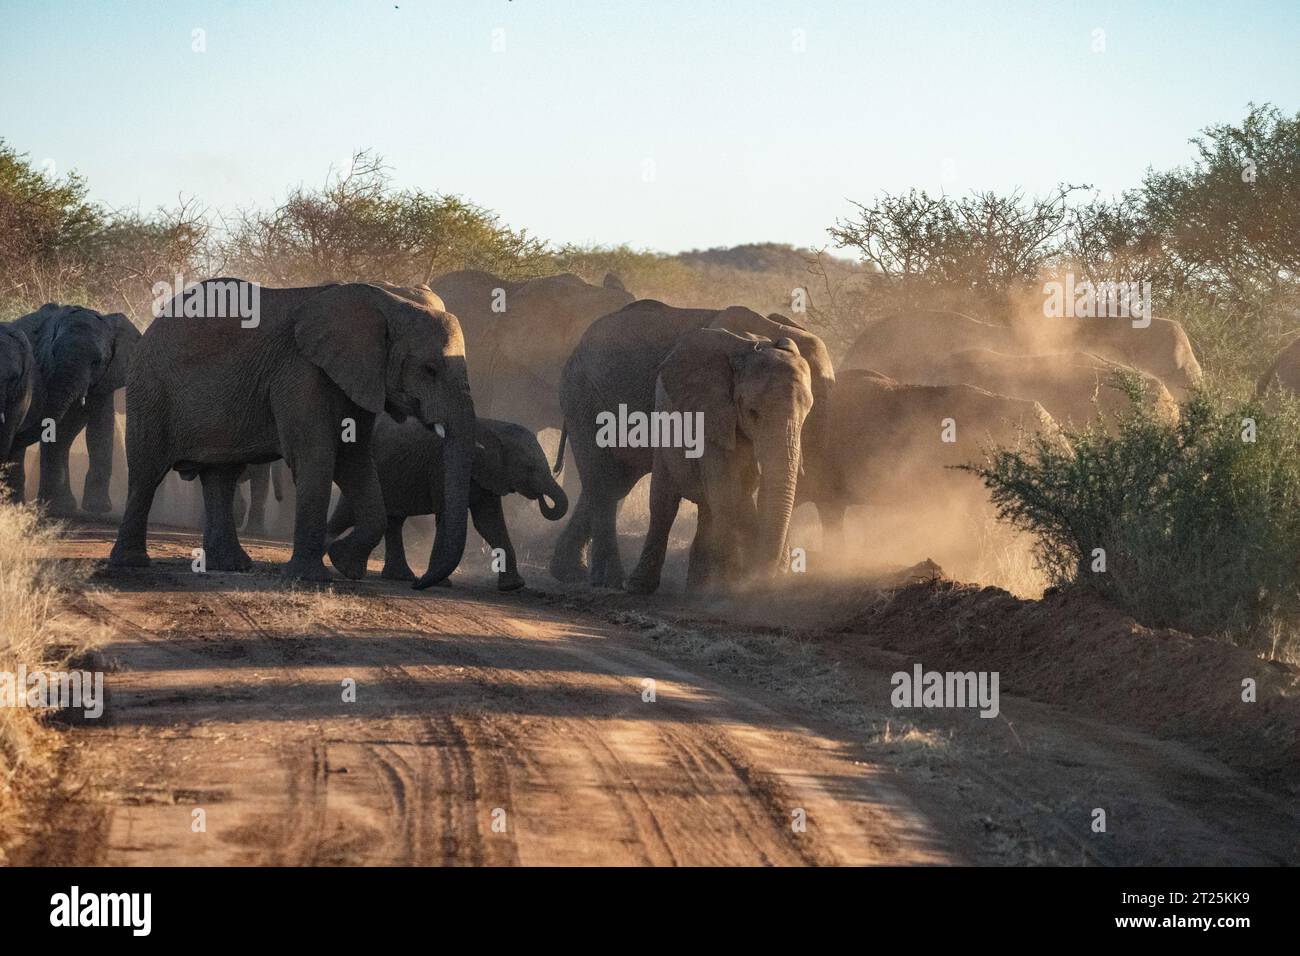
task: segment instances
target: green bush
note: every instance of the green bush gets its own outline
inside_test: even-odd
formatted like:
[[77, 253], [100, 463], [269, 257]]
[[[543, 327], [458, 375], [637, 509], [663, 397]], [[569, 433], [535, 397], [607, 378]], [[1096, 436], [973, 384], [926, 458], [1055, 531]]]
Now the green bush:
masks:
[[[1035, 536], [1039, 561], [1054, 583], [1095, 591], [1143, 623], [1250, 640], [1300, 607], [1300, 403], [1287, 395], [1237, 401], [1203, 389], [1182, 406], [1178, 423], [1165, 422], [1141, 404], [1138, 384], [1129, 381], [1130, 407], [1112, 420], [1067, 433], [1068, 445], [1041, 435], [1023, 450], [993, 450], [983, 465], [969, 466], [988, 486], [1000, 517]], [[1096, 549], [1104, 549], [1105, 570], [1095, 570]]]

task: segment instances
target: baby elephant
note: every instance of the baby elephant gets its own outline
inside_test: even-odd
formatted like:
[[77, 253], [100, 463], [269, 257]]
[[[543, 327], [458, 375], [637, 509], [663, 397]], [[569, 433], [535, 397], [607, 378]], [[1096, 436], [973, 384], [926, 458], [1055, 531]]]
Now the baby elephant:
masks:
[[[498, 572], [498, 588], [506, 592], [525, 586], [517, 569], [515, 552], [505, 522], [501, 498], [514, 492], [539, 503], [539, 512], [549, 520], [560, 520], [568, 509], [567, 495], [553, 477], [544, 454], [533, 432], [517, 424], [481, 418], [477, 419], [468, 508], [475, 527], [491, 548], [504, 551], [505, 569]], [[373, 453], [387, 514], [383, 578], [408, 581], [416, 579], [407, 562], [401, 534], [406, 517], [442, 513], [444, 504], [443, 483], [443, 439], [411, 417], [401, 425], [385, 414], [377, 417], [373, 437]], [[353, 523], [352, 505], [344, 495], [328, 522], [329, 535], [339, 535]]]

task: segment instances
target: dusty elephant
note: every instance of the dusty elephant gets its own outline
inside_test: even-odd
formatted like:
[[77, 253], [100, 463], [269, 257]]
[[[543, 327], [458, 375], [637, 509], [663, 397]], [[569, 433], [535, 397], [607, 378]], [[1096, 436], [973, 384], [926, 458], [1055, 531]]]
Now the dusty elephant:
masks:
[[85, 429], [89, 465], [83, 488], [82, 509], [99, 514], [112, 510], [109, 488], [112, 472], [115, 422], [113, 392], [124, 387], [132, 357], [142, 335], [123, 313], [104, 315], [91, 309], [50, 303], [11, 324], [29, 338], [36, 365], [32, 402], [23, 427], [15, 436], [9, 454], [11, 487], [22, 488], [24, 480], [23, 450], [40, 441], [40, 476], [37, 496], [55, 514], [73, 514], [78, 508], [68, 477], [68, 455], [75, 438]]
[[[476, 426], [469, 505], [475, 528], [493, 550], [502, 550], [505, 564], [498, 572], [498, 589], [508, 591], [524, 587], [502, 507], [502, 496], [515, 493], [538, 503], [539, 512], [550, 521], [561, 519], [569, 504], [563, 490], [552, 476], [544, 454], [533, 432], [515, 423], [479, 418]], [[376, 423], [372, 446], [387, 515], [383, 577], [398, 580], [414, 580], [414, 575], [407, 562], [402, 534], [405, 521], [410, 516], [431, 514], [438, 515], [438, 534], [442, 533], [446, 497], [444, 489], [444, 442], [430, 431], [410, 421], [400, 424], [381, 414]], [[329, 520], [329, 534], [341, 534], [354, 520], [350, 498], [342, 497]]]
[[1077, 352], [1034, 355], [1007, 355], [984, 349], [971, 349], [952, 354], [917, 380], [916, 384], [966, 384], [1012, 398], [1038, 401], [1057, 422], [1081, 427], [1101, 415], [1110, 421], [1129, 407], [1129, 398], [1119, 385], [1121, 376], [1134, 377], [1143, 390], [1144, 404], [1165, 421], [1177, 421], [1179, 414], [1178, 406], [1169, 391], [1157, 376], [1114, 363], [1091, 353]]
[[565, 362], [585, 330], [593, 321], [634, 301], [612, 273], [601, 287], [568, 273], [514, 282], [474, 269], [445, 274], [429, 283], [463, 325], [476, 405], [481, 415], [522, 424], [535, 431], [562, 426], [562, 414], [558, 399], [560, 378]]
[[234, 509], [234, 524], [248, 533], [263, 536], [267, 533], [266, 506], [268, 491], [272, 493], [276, 502], [284, 501], [282, 478], [283, 467], [280, 461], [246, 466], [236, 482], [238, 487], [247, 484], [249, 492], [249, 505], [244, 506], [242, 493], [237, 486], [233, 503]]
[[1294, 395], [1300, 395], [1300, 338], [1296, 338], [1279, 352], [1266, 370], [1257, 381], [1256, 394], [1262, 397], [1273, 387], [1278, 387]]
[[828, 402], [836, 377], [823, 340], [796, 325], [779, 323], [740, 306], [721, 310], [679, 309], [654, 300], [641, 300], [591, 324], [566, 363], [561, 381], [560, 400], [565, 418], [561, 455], [567, 438], [583, 484], [580, 496], [555, 548], [549, 572], [560, 581], [573, 581], [583, 577], [582, 550], [590, 540], [590, 581], [595, 586], [620, 587], [624, 579], [617, 541], [617, 514], [621, 502], [639, 480], [653, 469], [652, 447], [602, 447], [597, 440], [597, 416], [604, 412], [654, 412], [658, 368], [684, 334], [711, 326], [740, 334], [752, 333], [771, 340], [790, 339], [809, 366], [814, 404], [802, 431], [802, 448], [805, 459], [820, 455], [830, 437], [818, 412], [818, 405]]
[[775, 572], [782, 559], [800, 469], [802, 425], [814, 403], [811, 371], [792, 339], [769, 340], [717, 329], [697, 329], [683, 335], [659, 368], [655, 409], [660, 415], [679, 415], [686, 431], [692, 418], [699, 420], [698, 448], [659, 446], [653, 450], [649, 525], [639, 562], [626, 584], [633, 593], [652, 593], [658, 588], [671, 528], [683, 497], [698, 504], [699, 521], [690, 556], [688, 587], [694, 590], [715, 583], [735, 583], [748, 571], [759, 577]]
[[1111, 362], [1126, 365], [1158, 377], [1179, 400], [1200, 380], [1201, 371], [1184, 330], [1176, 321], [1155, 317], [1148, 328], [1134, 328], [1130, 319], [1088, 318], [1083, 319], [1037, 318], [1000, 326], [953, 312], [916, 310], [884, 317], [867, 325], [847, 352], [841, 366], [847, 369], [871, 369], [904, 382], [932, 382], [932, 372], [953, 354], [974, 349], [982, 349], [1007, 355], [1046, 354], [1074, 351], [1091, 352]]
[[209, 569], [239, 570], [252, 566], [232, 522], [235, 483], [244, 466], [284, 458], [294, 480], [296, 499], [293, 554], [283, 572], [290, 578], [329, 580], [323, 560], [331, 481], [352, 497], [356, 522], [351, 533], [331, 542], [328, 553], [337, 570], [358, 579], [386, 527], [383, 502], [370, 448], [375, 416], [384, 410], [441, 431], [446, 439], [447, 501], [445, 531], [416, 587], [426, 587], [448, 576], [459, 562], [465, 543], [475, 420], [460, 329], [455, 317], [378, 287], [360, 283], [292, 289], [253, 289], [255, 317], [220, 315], [207, 308], [241, 280], [215, 279], [188, 288], [154, 321], [141, 340], [127, 386], [128, 503], [110, 561], [120, 565], [147, 565], [147, 519], [155, 490], [170, 468], [201, 477], [207, 517], [203, 543]]
[[[32, 399], [37, 372], [30, 342], [24, 333], [6, 324], [0, 324], [0, 466], [6, 465], [10, 460], [17, 434], [31, 424], [27, 420], [32, 407]], [[21, 485], [13, 485], [7, 468], [4, 481], [5, 496], [18, 499], [22, 497]]]
[[970, 385], [907, 385], [870, 370], [848, 370], [839, 374], [828, 417], [836, 439], [831, 456], [809, 465], [798, 486], [798, 500], [815, 502], [827, 541], [833, 546], [841, 539], [845, 508], [850, 505], [888, 505], [905, 508], [941, 497], [981, 492], [977, 478], [948, 466], [977, 462], [988, 445], [1014, 446], [1025, 433], [1042, 432], [1060, 441], [1056, 424], [1040, 403], [1001, 396]]

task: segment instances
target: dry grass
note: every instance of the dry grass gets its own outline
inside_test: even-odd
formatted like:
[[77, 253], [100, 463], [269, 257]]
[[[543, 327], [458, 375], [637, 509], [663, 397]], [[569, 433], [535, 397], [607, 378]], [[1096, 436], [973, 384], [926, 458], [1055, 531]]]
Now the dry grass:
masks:
[[[79, 586], [88, 573], [84, 563], [55, 560], [51, 555], [62, 526], [43, 519], [34, 506], [0, 503], [0, 672], [14, 673], [21, 664], [29, 670], [59, 669], [78, 648], [70, 646], [67, 633], [57, 628], [53, 619], [60, 610], [66, 590]], [[0, 710], [0, 861], [3, 857], [4, 832], [18, 812], [18, 791], [26, 784], [50, 772], [51, 740], [38, 721], [39, 711], [7, 707]]]

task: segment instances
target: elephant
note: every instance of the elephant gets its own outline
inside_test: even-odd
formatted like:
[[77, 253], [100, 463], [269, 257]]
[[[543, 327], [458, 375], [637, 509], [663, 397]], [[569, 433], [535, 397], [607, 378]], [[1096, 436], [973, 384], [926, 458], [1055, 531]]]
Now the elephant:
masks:
[[1256, 392], [1257, 396], [1262, 397], [1272, 388], [1276, 386], [1293, 394], [1300, 395], [1300, 337], [1298, 337], [1280, 350], [1268, 368], [1257, 381]]
[[724, 329], [737, 334], [751, 333], [773, 341], [790, 339], [810, 369], [814, 405], [803, 426], [802, 447], [807, 459], [822, 454], [831, 438], [817, 409], [828, 401], [836, 376], [823, 340], [793, 323], [779, 323], [740, 306], [719, 310], [674, 308], [655, 300], [640, 300], [591, 324], [567, 361], [561, 378], [560, 401], [565, 416], [558, 465], [562, 463], [566, 440], [571, 440], [582, 486], [580, 497], [557, 543], [549, 571], [559, 581], [576, 581], [583, 575], [582, 550], [591, 541], [590, 580], [596, 586], [616, 588], [622, 585], [623, 572], [617, 544], [616, 521], [620, 502], [653, 466], [653, 449], [646, 447], [601, 447], [597, 440], [597, 416], [626, 407], [629, 412], [651, 413], [654, 409], [659, 367], [685, 333], [708, 327]]
[[953, 312], [919, 310], [887, 316], [869, 324], [850, 347], [841, 365], [847, 369], [871, 369], [907, 383], [930, 382], [929, 372], [951, 354], [979, 348], [1007, 355], [1040, 354], [1081, 351], [1157, 376], [1176, 399], [1182, 400], [1199, 381], [1202, 373], [1184, 329], [1177, 321], [1155, 317], [1147, 328], [1134, 328], [1130, 319], [1093, 318], [1020, 320], [1010, 325], [996, 325]]
[[584, 331], [594, 321], [634, 301], [614, 274], [607, 275], [601, 287], [568, 273], [512, 282], [482, 271], [466, 270], [449, 273], [431, 281], [430, 285], [462, 323], [471, 364], [471, 378], [477, 410], [484, 416], [520, 423], [536, 432], [546, 428], [561, 428], [563, 415], [557, 398], [563, 365]]
[[[0, 463], [9, 463], [17, 434], [29, 424], [27, 420], [32, 407], [34, 384], [37, 374], [34, 355], [29, 340], [23, 332], [6, 324], [0, 324]], [[21, 484], [16, 488], [10, 483], [7, 472], [3, 482], [6, 496], [18, 499], [22, 497]]]
[[792, 339], [784, 337], [775, 342], [750, 334], [741, 336], [722, 329], [704, 328], [686, 332], [660, 366], [656, 390], [655, 413], [694, 415], [704, 425], [697, 456], [690, 447], [661, 445], [653, 450], [649, 525], [639, 562], [627, 582], [627, 591], [646, 595], [658, 589], [670, 532], [683, 497], [698, 504], [699, 521], [690, 556], [688, 588], [695, 590], [717, 583], [735, 583], [747, 565], [761, 578], [774, 573], [781, 563], [801, 464], [801, 432], [814, 401], [811, 368]]
[[265, 536], [267, 532], [265, 509], [268, 490], [272, 492], [277, 503], [283, 501], [282, 465], [278, 461], [267, 464], [247, 465], [237, 480], [237, 485], [247, 484], [249, 488], [249, 505], [244, 509], [242, 494], [237, 490], [233, 500], [235, 528], [241, 527], [251, 534]]
[[40, 441], [40, 476], [37, 497], [56, 515], [76, 514], [77, 506], [68, 477], [69, 450], [84, 427], [89, 462], [81, 503], [84, 512], [103, 513], [113, 510], [108, 488], [111, 482], [115, 427], [114, 392], [125, 386], [128, 370], [142, 335], [123, 313], [102, 314], [89, 308], [49, 303], [13, 322], [11, 327], [25, 334], [31, 344], [36, 369], [31, 406], [23, 426], [13, 440], [8, 455], [10, 488], [22, 489], [25, 480], [24, 453], [27, 446]]
[[1095, 419], [1099, 411], [1110, 420], [1130, 406], [1128, 397], [1119, 386], [1116, 376], [1124, 374], [1136, 376], [1144, 391], [1144, 402], [1162, 421], [1177, 422], [1180, 408], [1162, 381], [1154, 375], [1120, 365], [1094, 354], [1079, 352], [1030, 355], [1007, 355], [984, 349], [971, 349], [953, 353], [914, 384], [968, 384], [1011, 398], [1039, 401], [1057, 423], [1069, 422], [1080, 427]]
[[1070, 348], [1092, 353], [1114, 362], [1152, 374], [1164, 383], [1175, 400], [1184, 401], [1202, 380], [1203, 373], [1185, 330], [1177, 320], [1153, 316], [1149, 326], [1135, 328], [1127, 318], [1075, 319], [1068, 343]]
[[974, 462], [988, 444], [1015, 445], [1026, 431], [1039, 431], [1058, 442], [1064, 441], [1051, 415], [1036, 401], [1011, 398], [969, 385], [908, 385], [871, 370], [849, 370], [840, 372], [828, 416], [831, 430], [837, 437], [831, 455], [810, 463], [797, 488], [797, 501], [815, 503], [827, 544], [836, 549], [841, 540], [845, 509], [849, 505], [883, 505], [908, 508], [922, 502], [969, 493], [979, 488], [970, 475], [951, 470], [950, 466]]
[[[498, 571], [498, 590], [511, 591], [524, 587], [502, 508], [502, 497], [514, 493], [536, 502], [543, 517], [553, 521], [561, 519], [568, 509], [567, 495], [552, 476], [546, 457], [532, 432], [515, 423], [479, 418], [476, 426], [469, 503], [473, 524], [491, 548], [504, 552], [504, 567]], [[372, 447], [386, 510], [384, 578], [407, 581], [416, 577], [408, 566], [403, 541], [403, 525], [409, 516], [433, 514], [438, 516], [438, 531], [441, 535], [446, 496], [444, 492], [444, 441], [410, 421], [401, 424], [382, 414], [376, 421]], [[354, 521], [351, 500], [344, 495], [331, 515], [328, 528], [330, 535], [343, 533]]]
[[369, 554], [385, 532], [384, 506], [370, 447], [376, 414], [385, 410], [400, 420], [409, 415], [445, 437], [446, 499], [444, 531], [416, 588], [425, 588], [447, 577], [459, 563], [465, 544], [475, 419], [461, 331], [455, 316], [379, 286], [357, 283], [281, 289], [252, 287], [252, 317], [212, 315], [210, 305], [242, 280], [212, 279], [187, 288], [155, 319], [141, 340], [126, 389], [129, 500], [109, 562], [126, 566], [147, 566], [147, 523], [154, 492], [170, 469], [202, 480], [206, 514], [204, 548], [209, 570], [247, 570], [252, 564], [240, 545], [232, 516], [235, 484], [244, 466], [284, 458], [294, 479], [295, 513], [292, 556], [282, 571], [290, 579], [328, 581], [331, 575], [324, 565], [326, 523], [332, 480], [352, 499], [356, 521], [351, 532], [329, 543], [332, 566], [348, 578], [362, 578]]

